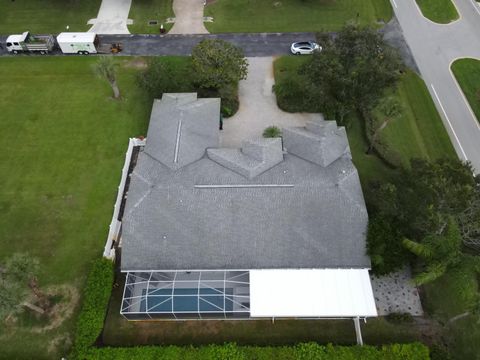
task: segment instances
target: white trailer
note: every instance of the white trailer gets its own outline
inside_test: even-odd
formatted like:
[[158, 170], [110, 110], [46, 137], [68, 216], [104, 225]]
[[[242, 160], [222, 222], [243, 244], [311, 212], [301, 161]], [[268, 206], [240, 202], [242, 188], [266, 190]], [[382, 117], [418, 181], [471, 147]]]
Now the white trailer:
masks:
[[32, 35], [28, 31], [18, 35], [12, 35], [8, 36], [6, 43], [6, 48], [8, 52], [15, 54], [22, 52], [38, 52], [41, 54], [47, 54], [54, 48], [55, 44], [55, 38], [51, 35]]
[[97, 53], [97, 47], [99, 43], [98, 37], [95, 33], [91, 32], [62, 32], [57, 37], [57, 42], [61, 50], [65, 54], [77, 54], [84, 55], [93, 54]]

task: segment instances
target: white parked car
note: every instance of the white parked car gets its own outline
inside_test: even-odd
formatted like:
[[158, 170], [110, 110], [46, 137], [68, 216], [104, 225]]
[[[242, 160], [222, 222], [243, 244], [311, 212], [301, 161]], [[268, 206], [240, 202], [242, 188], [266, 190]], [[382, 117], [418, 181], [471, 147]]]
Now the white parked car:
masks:
[[312, 41], [306, 41], [304, 42], [296, 42], [291, 45], [291, 52], [296, 55], [312, 54], [315, 50], [316, 51], [320, 52], [323, 48], [318, 44]]

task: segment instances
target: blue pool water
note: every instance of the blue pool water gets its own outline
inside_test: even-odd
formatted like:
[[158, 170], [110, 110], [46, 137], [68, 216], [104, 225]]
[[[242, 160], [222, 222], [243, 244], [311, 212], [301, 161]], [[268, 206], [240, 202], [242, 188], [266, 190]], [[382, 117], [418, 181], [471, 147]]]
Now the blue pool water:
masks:
[[[233, 302], [225, 297], [225, 310], [224, 307], [224, 300], [223, 289], [200, 288], [200, 301], [198, 295], [198, 289], [194, 288], [174, 288], [173, 312], [195, 312], [222, 311], [223, 309], [227, 312], [233, 310]], [[149, 311], [156, 312], [163, 312], [172, 313], [172, 289], [150, 289], [148, 295]], [[146, 300], [143, 298], [140, 308], [140, 312], [146, 312]], [[233, 294], [233, 289], [224, 289], [227, 296]], [[146, 295], [146, 289], [142, 291], [142, 295]]]

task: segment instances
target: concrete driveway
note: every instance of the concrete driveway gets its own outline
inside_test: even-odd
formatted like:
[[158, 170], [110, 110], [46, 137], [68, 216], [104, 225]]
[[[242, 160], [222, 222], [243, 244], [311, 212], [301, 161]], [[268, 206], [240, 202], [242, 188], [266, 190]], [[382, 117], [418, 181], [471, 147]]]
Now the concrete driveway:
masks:
[[272, 91], [272, 87], [274, 83], [273, 66], [274, 57], [253, 57], [248, 58], [249, 66], [247, 79], [240, 82], [239, 87], [239, 94], [240, 106], [238, 111], [233, 117], [225, 119], [220, 141], [222, 147], [231, 147], [235, 148], [240, 147], [243, 141], [255, 137], [262, 136], [263, 131], [267, 126], [275, 125], [279, 127], [304, 126], [308, 120], [318, 118], [319, 114], [297, 113], [287, 113], [282, 111], [277, 107], [275, 95]]
[[169, 32], [171, 34], [207, 34], [208, 32], [203, 23], [204, 0], [173, 0], [173, 10], [175, 14], [175, 24]]
[[394, 10], [422, 76], [427, 85], [446, 127], [459, 158], [470, 161], [478, 174], [480, 170], [480, 126], [450, 70], [450, 65], [455, 59], [467, 57], [480, 59], [480, 7], [472, 0], [452, 0], [460, 14], [460, 19], [447, 25], [436, 24], [424, 18], [414, 0], [391, 0]]
[[132, 0], [102, 0], [102, 2], [96, 19], [89, 20], [88, 23], [93, 25], [89, 30], [89, 32], [94, 32], [98, 34], [130, 34], [127, 27], [129, 10], [130, 11]]

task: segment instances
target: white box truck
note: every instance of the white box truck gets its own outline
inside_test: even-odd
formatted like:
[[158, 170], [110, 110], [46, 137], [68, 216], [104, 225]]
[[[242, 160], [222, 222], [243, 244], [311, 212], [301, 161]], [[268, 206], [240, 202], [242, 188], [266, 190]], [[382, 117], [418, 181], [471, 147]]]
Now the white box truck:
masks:
[[62, 32], [57, 37], [57, 42], [61, 50], [65, 54], [77, 54], [84, 55], [93, 54], [97, 53], [97, 47], [99, 43], [98, 37], [95, 33], [91, 32]]
[[41, 54], [47, 54], [54, 48], [55, 44], [55, 38], [51, 35], [32, 35], [28, 31], [18, 35], [11, 35], [7, 37], [6, 44], [6, 48], [8, 52], [15, 54], [22, 52], [37, 52]]

